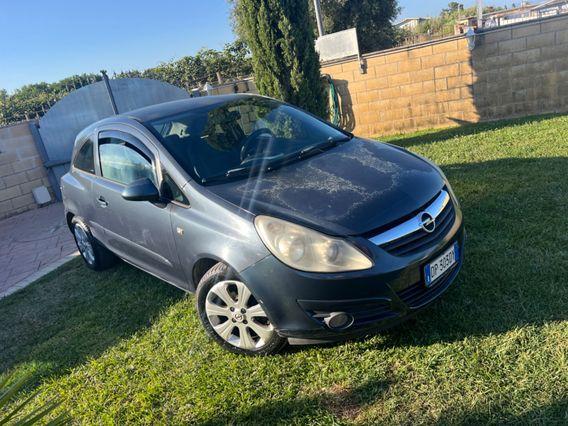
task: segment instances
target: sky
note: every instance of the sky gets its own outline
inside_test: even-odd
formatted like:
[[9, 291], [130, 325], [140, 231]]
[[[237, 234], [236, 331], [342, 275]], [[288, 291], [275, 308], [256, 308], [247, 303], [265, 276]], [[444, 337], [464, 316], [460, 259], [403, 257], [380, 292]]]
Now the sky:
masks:
[[[441, 10], [447, 6], [450, 0], [399, 0], [399, 4], [403, 9], [399, 18], [400, 19], [411, 17], [425, 17], [438, 15]], [[501, 6], [510, 5], [516, 1], [514, 0], [510, 0], [506, 1], [502, 0], [484, 0], [484, 5]], [[465, 5], [466, 8], [477, 5], [475, 0], [454, 0]], [[542, 0], [534, 0], [530, 3], [537, 3]], [[516, 0], [517, 5], [521, 3], [521, 0]]]
[[[229, 17], [229, 6], [226, 0], [101, 0], [91, 1], [49, 0], [0, 0], [0, 87], [11, 92], [22, 85], [41, 81], [52, 82], [76, 74], [95, 72], [105, 69], [109, 72], [149, 68], [163, 62], [194, 54], [202, 47], [221, 49], [224, 44], [234, 40]], [[398, 0], [403, 9], [399, 18], [436, 15], [450, 0]], [[490, 2], [486, 0], [486, 4], [501, 5], [512, 2], [496, 0]], [[474, 4], [474, 0], [463, 1], [467, 7]]]

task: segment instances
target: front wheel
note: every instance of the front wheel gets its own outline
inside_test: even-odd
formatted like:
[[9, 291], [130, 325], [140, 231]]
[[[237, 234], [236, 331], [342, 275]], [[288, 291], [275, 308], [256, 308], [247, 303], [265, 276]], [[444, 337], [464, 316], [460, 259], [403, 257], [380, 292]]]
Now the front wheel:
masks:
[[234, 273], [224, 263], [218, 263], [207, 272], [200, 281], [196, 293], [197, 307], [201, 322], [208, 334], [224, 348], [235, 353], [250, 355], [267, 355], [276, 353], [285, 346], [286, 341], [277, 334], [262, 306], [254, 296], [244, 282], [238, 279]]

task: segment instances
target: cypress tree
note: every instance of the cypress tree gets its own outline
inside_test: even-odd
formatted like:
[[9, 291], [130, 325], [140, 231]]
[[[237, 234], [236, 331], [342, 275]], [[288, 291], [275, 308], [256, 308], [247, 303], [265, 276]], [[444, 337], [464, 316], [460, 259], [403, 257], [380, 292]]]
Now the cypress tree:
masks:
[[326, 100], [320, 73], [319, 56], [315, 50], [314, 33], [309, 13], [308, 0], [235, 0], [233, 13], [236, 19], [236, 30], [248, 45], [252, 54], [252, 63], [256, 86], [261, 94], [277, 98], [298, 106], [322, 117], [326, 116]]

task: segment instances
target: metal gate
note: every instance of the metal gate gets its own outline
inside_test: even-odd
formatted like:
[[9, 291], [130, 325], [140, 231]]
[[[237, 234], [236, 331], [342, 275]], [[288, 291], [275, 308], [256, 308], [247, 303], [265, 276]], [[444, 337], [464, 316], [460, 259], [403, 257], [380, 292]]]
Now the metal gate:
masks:
[[175, 86], [155, 80], [138, 78], [121, 79], [102, 81], [85, 86], [67, 95], [49, 109], [47, 113], [36, 123], [31, 123], [30, 127], [49, 177], [51, 185], [57, 198], [61, 200], [60, 185], [59, 180], [68, 170], [75, 138], [82, 129], [97, 121], [115, 114], [115, 107], [119, 114], [154, 104], [170, 101], [189, 98], [188, 92]]

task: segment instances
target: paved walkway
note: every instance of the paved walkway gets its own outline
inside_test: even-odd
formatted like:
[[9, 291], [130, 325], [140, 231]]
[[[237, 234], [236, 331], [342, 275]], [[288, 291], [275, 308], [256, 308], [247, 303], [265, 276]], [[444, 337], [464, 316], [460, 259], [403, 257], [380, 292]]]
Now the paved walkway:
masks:
[[78, 253], [72, 236], [66, 224], [62, 203], [55, 203], [46, 207], [26, 212], [0, 221], [0, 298], [4, 297], [23, 287], [59, 266]]

